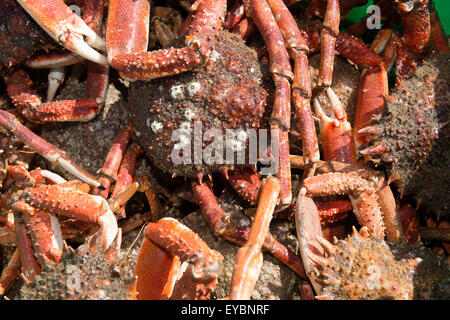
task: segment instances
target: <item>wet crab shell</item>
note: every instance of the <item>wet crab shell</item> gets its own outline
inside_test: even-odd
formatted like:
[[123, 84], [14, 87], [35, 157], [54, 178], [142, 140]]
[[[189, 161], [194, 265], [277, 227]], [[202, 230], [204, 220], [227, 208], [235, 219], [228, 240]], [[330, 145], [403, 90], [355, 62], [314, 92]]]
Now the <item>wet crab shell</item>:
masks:
[[372, 236], [367, 233], [363, 236], [364, 232], [351, 235], [345, 240], [334, 241], [334, 253], [327, 258], [327, 265], [318, 268], [318, 281], [322, 286], [321, 295], [333, 299], [342, 299], [346, 300], [353, 299], [398, 299], [403, 300], [408, 299], [450, 299], [450, 268], [445, 261], [433, 252], [423, 247], [410, 245], [405, 241], [390, 243]]
[[[194, 164], [194, 123], [202, 123], [202, 136], [208, 130], [214, 128], [219, 130], [225, 136], [225, 129], [237, 129], [258, 128], [263, 117], [267, 103], [268, 93], [264, 86], [263, 74], [255, 52], [245, 45], [240, 38], [225, 31], [221, 31], [215, 49], [206, 65], [192, 72], [187, 72], [174, 76], [157, 79], [150, 81], [140, 81], [131, 83], [129, 98], [130, 102], [138, 111], [134, 124], [137, 140], [154, 164], [164, 171], [178, 176], [193, 177], [212, 173], [224, 168], [225, 164], [216, 163], [208, 164]], [[190, 164], [175, 164], [172, 158], [172, 152], [174, 148], [187, 149], [191, 146]], [[235, 144], [233, 148], [237, 149], [245, 147], [246, 141], [245, 133], [242, 138], [226, 142]], [[177, 128], [181, 138], [172, 139], [172, 135]], [[202, 144], [203, 150], [211, 143], [206, 141]], [[187, 156], [180, 151], [179, 156]]]
[[390, 179], [395, 183], [401, 195], [412, 195], [418, 203], [433, 213], [447, 216], [450, 211], [449, 204], [450, 196], [447, 189], [450, 184], [450, 170], [448, 166], [450, 162], [450, 118], [449, 105], [450, 55], [433, 55], [423, 62], [417, 70], [416, 74], [407, 80], [403, 81], [403, 85], [395, 87], [391, 95], [391, 100], [386, 103], [385, 113], [381, 119], [375, 122], [376, 126], [381, 129], [381, 134], [374, 139], [373, 145], [381, 143], [385, 147], [385, 151], [378, 155], [372, 155], [371, 158], [377, 162], [381, 159], [386, 165]]

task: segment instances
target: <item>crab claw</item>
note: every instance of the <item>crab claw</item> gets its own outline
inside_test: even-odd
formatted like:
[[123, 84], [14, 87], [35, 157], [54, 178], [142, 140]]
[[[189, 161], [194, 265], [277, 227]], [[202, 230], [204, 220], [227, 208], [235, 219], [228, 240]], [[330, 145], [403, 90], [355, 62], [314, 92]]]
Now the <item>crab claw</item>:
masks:
[[107, 65], [107, 58], [92, 48], [106, 51], [106, 45], [105, 41], [86, 25], [84, 21], [73, 12], [69, 8], [62, 0], [17, 0], [20, 4], [47, 33], [57, 42], [62, 45], [67, 49], [89, 60], [100, 64]]
[[316, 293], [320, 294], [322, 286], [317, 280], [318, 274], [317, 267], [326, 265], [327, 261], [325, 255], [325, 251], [319, 239], [323, 238], [319, 214], [316, 206], [313, 200], [306, 195], [306, 188], [301, 188], [298, 194], [296, 205], [296, 212], [295, 219], [297, 234], [297, 238], [299, 242], [300, 253], [304, 266], [306, 272]]

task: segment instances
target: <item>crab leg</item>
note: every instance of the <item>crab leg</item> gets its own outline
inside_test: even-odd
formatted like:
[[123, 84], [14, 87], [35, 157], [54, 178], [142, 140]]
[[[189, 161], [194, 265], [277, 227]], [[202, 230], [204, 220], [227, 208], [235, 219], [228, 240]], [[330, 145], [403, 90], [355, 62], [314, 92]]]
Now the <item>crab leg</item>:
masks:
[[429, 0], [415, 1], [409, 1], [401, 0], [397, 7], [397, 12], [400, 14], [404, 30], [403, 35], [404, 42], [408, 49], [415, 53], [421, 53], [423, 52], [430, 37], [430, 14], [428, 8], [428, 4]]
[[288, 133], [290, 129], [290, 82], [294, 76], [292, 72], [284, 40], [276, 21], [266, 1], [250, 1], [248, 0], [243, 2], [245, 3], [247, 14], [251, 17], [258, 28], [262, 36], [267, 47], [270, 61], [270, 69], [275, 86], [275, 99], [273, 105], [273, 110], [271, 116], [271, 128], [275, 132], [278, 139], [279, 163], [277, 176], [281, 183], [280, 198], [281, 205], [289, 205], [292, 199], [291, 186], [291, 179], [289, 157], [289, 146]]
[[321, 59], [319, 72], [318, 85], [320, 87], [327, 87], [331, 86], [333, 72], [335, 48], [336, 39], [339, 34], [340, 13], [339, 0], [327, 0], [327, 7], [321, 33]]
[[[149, 1], [145, 0], [132, 1], [128, 0], [112, 0], [109, 5], [107, 38], [108, 56], [111, 66], [119, 70], [122, 77], [130, 79], [149, 79], [172, 75], [191, 70], [206, 62], [213, 50], [218, 32], [221, 28], [226, 12], [226, 0], [215, 1], [210, 0], [196, 1], [192, 8], [192, 22], [185, 39], [186, 48], [171, 48], [147, 52], [149, 11], [150, 7]], [[123, 10], [127, 10], [127, 15], [122, 14]], [[118, 33], [117, 30], [124, 30]]]
[[111, 182], [117, 179], [117, 171], [118, 171], [123, 158], [124, 153], [133, 133], [133, 129], [130, 123], [123, 129], [119, 132], [115, 138], [104, 163], [102, 167], [99, 172], [101, 175], [99, 181], [103, 187], [103, 189], [94, 189], [94, 195], [99, 195], [106, 199], [108, 198]]
[[[214, 234], [220, 239], [224, 239], [241, 246], [245, 244], [248, 239], [250, 229], [246, 227], [242, 227], [233, 225], [228, 217], [220, 207], [210, 187], [205, 184], [199, 184], [196, 182], [192, 182], [192, 190], [199, 206], [204, 216], [211, 228]], [[305, 277], [302, 263], [299, 257], [289, 249], [279, 242], [271, 235], [267, 233], [264, 243], [262, 247], [264, 251], [268, 251], [283, 263], [294, 271], [301, 277]]]
[[1, 275], [0, 276], [0, 297], [2, 297], [9, 289], [18, 277], [19, 277], [20, 273], [21, 264], [20, 261], [19, 253], [18, 249], [16, 249], [8, 264], [3, 270]]
[[[223, 258], [217, 251], [211, 249], [202, 241], [198, 235], [176, 220], [171, 218], [164, 218], [155, 223], [148, 224], [144, 232], [144, 241], [138, 257], [135, 273], [138, 277], [136, 284], [137, 299], [159, 299], [163, 298], [186, 299], [204, 299], [209, 297], [210, 292], [217, 283], [217, 279], [221, 272], [221, 266]], [[175, 285], [176, 278], [178, 273], [180, 260], [188, 262], [189, 266], [177, 284]]]
[[59, 149], [41, 138], [19, 122], [17, 118], [10, 113], [0, 110], [0, 129], [6, 130], [8, 132], [14, 134], [17, 138], [25, 143], [42, 156], [52, 163], [58, 165], [81, 180], [95, 187], [101, 187], [101, 185], [95, 178], [72, 162], [70, 159], [65, 156], [65, 152]]
[[349, 163], [356, 163], [356, 153], [353, 135], [351, 125], [347, 120], [347, 116], [345, 111], [337, 96], [331, 88], [327, 88], [326, 93], [330, 101], [334, 111], [334, 118], [328, 117], [323, 110], [318, 99], [314, 100], [315, 111], [320, 119], [320, 127], [322, 143], [323, 157], [325, 161], [332, 160]]
[[100, 64], [107, 65], [107, 58], [93, 49], [94, 48], [105, 50], [105, 41], [100, 37], [90, 28], [86, 24], [83, 20], [70, 10], [62, 0], [17, 0], [21, 5], [46, 32], [58, 43], [62, 45], [67, 49], [87, 59]]
[[253, 222], [246, 244], [239, 249], [234, 267], [231, 285], [230, 298], [234, 300], [241, 299], [250, 299], [253, 290], [260, 273], [263, 260], [263, 256], [261, 250], [266, 237], [275, 207], [277, 203], [278, 196], [280, 189], [280, 184], [276, 178], [269, 177], [264, 183], [262, 188], [257, 210]]
[[[112, 193], [110, 197], [114, 198], [123, 192], [133, 183], [135, 167], [137, 158], [141, 152], [141, 149], [139, 145], [133, 143], [128, 147], [123, 159], [117, 176], [117, 180]], [[125, 208], [121, 207], [117, 215], [119, 219], [126, 217]]]
[[431, 35], [434, 46], [439, 53], [449, 53], [450, 49], [448, 43], [447, 36], [446, 36], [436, 11], [432, 8], [430, 20], [431, 20]]
[[[104, 90], [100, 92], [94, 97], [75, 100], [67, 100], [43, 103], [35, 91], [30, 88], [32, 82], [24, 70], [20, 70], [5, 78], [5, 83], [7, 87], [8, 94], [16, 107], [21, 114], [32, 122], [59, 121], [88, 121], [97, 115], [99, 109], [98, 105], [104, 101]], [[99, 86], [98, 88], [103, 88]]]
[[303, 154], [312, 161], [319, 160], [320, 156], [314, 122], [310, 106], [311, 88], [307, 55], [309, 51], [307, 37], [306, 33], [299, 30], [297, 24], [285, 4], [280, 0], [267, 0], [268, 3], [274, 15], [278, 17], [277, 22], [281, 32], [285, 41], [291, 57], [294, 61], [294, 77], [292, 87], [292, 96], [299, 123], [302, 139]]

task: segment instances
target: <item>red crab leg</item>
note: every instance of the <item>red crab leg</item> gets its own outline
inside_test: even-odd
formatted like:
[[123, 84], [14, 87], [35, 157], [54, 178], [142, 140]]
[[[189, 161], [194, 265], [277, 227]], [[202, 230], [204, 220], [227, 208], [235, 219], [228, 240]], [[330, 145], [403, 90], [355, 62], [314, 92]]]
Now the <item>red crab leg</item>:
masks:
[[119, 132], [115, 138], [104, 163], [102, 167], [99, 172], [101, 175], [99, 181], [103, 187], [103, 189], [94, 189], [94, 195], [99, 195], [106, 199], [108, 198], [109, 191], [110, 187], [112, 181], [117, 179], [117, 171], [118, 171], [123, 158], [124, 153], [133, 133], [133, 129], [130, 123], [123, 129]]
[[298, 119], [300, 131], [302, 135], [302, 141], [303, 155], [314, 161], [320, 159], [318, 144], [315, 127], [310, 105], [311, 92], [311, 88], [307, 55], [309, 51], [307, 37], [306, 33], [299, 30], [296, 22], [288, 9], [281, 0], [269, 0], [268, 3], [274, 15], [278, 17], [277, 22], [291, 56], [294, 61], [294, 78], [292, 86], [292, 96]]
[[[24, 223], [26, 227], [29, 231], [29, 235], [32, 241], [34, 250], [34, 255], [41, 266], [47, 265], [53, 262], [59, 262], [62, 256], [64, 245], [59, 223], [56, 217], [44, 211], [40, 211], [28, 204], [23, 202], [18, 202], [13, 205], [15, 223]], [[18, 247], [21, 252], [23, 251], [22, 256], [26, 254], [29, 251], [24, 250], [20, 241], [18, 241]]]
[[[226, 12], [226, 0], [217, 1], [209, 0], [197, 1], [192, 8], [192, 22], [185, 38], [186, 48], [170, 48], [150, 52], [146, 52], [148, 37], [148, 26], [149, 2], [145, 0], [132, 1], [128, 0], [112, 0], [109, 5], [107, 40], [108, 44], [108, 58], [112, 67], [116, 68], [124, 78], [135, 79], [149, 79], [171, 75], [191, 70], [206, 62], [213, 50], [218, 32], [221, 28]], [[121, 14], [126, 9], [127, 15]], [[118, 33], [117, 30], [124, 30]]]
[[[144, 242], [138, 257], [135, 273], [138, 277], [136, 288], [138, 292], [138, 299], [160, 299], [164, 297], [178, 299], [207, 299], [211, 291], [217, 283], [217, 279], [221, 272], [221, 266], [223, 258], [218, 252], [209, 248], [198, 235], [176, 220], [171, 218], [165, 218], [156, 223], [149, 223], [144, 232]], [[189, 266], [171, 293], [170, 286], [175, 282], [178, 269], [176, 258], [188, 262]]]
[[6, 130], [6, 131], [15, 135], [20, 140], [29, 146], [38, 153], [52, 163], [58, 165], [81, 180], [95, 187], [101, 187], [101, 185], [95, 178], [72, 162], [70, 159], [65, 156], [65, 152], [59, 149], [41, 138], [19, 122], [16, 117], [6, 111], [0, 110], [0, 129]]
[[[138, 157], [141, 152], [141, 147], [133, 142], [128, 148], [123, 158], [117, 177], [116, 183], [110, 197], [114, 198], [126, 190], [133, 182], [136, 163]], [[127, 217], [126, 216], [125, 210], [122, 206], [117, 214], [118, 219]]]
[[19, 198], [22, 199], [37, 209], [45, 211], [51, 214], [56, 214], [86, 222], [94, 223], [98, 224], [100, 228], [91, 242], [91, 250], [97, 249], [106, 251], [115, 241], [118, 234], [118, 228], [116, 220], [105, 199], [98, 196], [94, 196], [69, 188], [58, 185], [45, 185], [37, 187], [25, 189]]
[[90, 121], [98, 112], [98, 103], [95, 98], [88, 98], [76, 100], [67, 100], [43, 103], [35, 91], [31, 89], [31, 81], [27, 73], [22, 70], [20, 70], [5, 78], [5, 83], [7, 87], [8, 94], [15, 106], [22, 115], [31, 121], [35, 122], [52, 121], [50, 122], [61, 121]]
[[276, 178], [271, 177], [264, 181], [258, 206], [246, 244], [239, 249], [236, 259], [231, 283], [230, 298], [234, 300], [250, 299], [252, 293], [256, 282], [258, 280], [261, 268], [263, 262], [262, 247], [266, 237], [275, 207], [277, 203], [278, 196], [280, 189], [280, 184]]
[[289, 205], [292, 199], [291, 186], [291, 179], [289, 157], [289, 146], [288, 133], [290, 129], [290, 82], [293, 78], [293, 76], [285, 43], [279, 28], [270, 8], [265, 1], [245, 1], [248, 15], [253, 19], [261, 34], [267, 47], [270, 60], [270, 69], [275, 86], [275, 99], [273, 105], [273, 110], [271, 116], [271, 129], [277, 133], [278, 141], [278, 157], [279, 163], [277, 176], [281, 183], [280, 198], [280, 205]]
[[325, 18], [322, 26], [321, 39], [321, 58], [318, 82], [318, 86], [323, 87], [328, 87], [331, 85], [333, 72], [334, 60], [334, 55], [336, 38], [339, 34], [340, 10], [338, 0], [327, 0], [327, 8], [325, 14]]
[[19, 253], [18, 249], [16, 249], [7, 266], [4, 268], [0, 277], [0, 297], [2, 297], [9, 289], [13, 284], [20, 274], [20, 270], [21, 266], [20, 260]]
[[21, 5], [46, 32], [57, 42], [62, 45], [67, 49], [87, 59], [97, 63], [107, 65], [107, 58], [96, 51], [92, 47], [102, 50], [106, 49], [104, 40], [100, 37], [90, 28], [86, 24], [83, 20], [70, 10], [62, 0], [17, 0]]
[[[192, 187], [194, 195], [203, 214], [215, 235], [220, 239], [224, 239], [241, 246], [247, 241], [250, 229], [246, 227], [242, 227], [233, 225], [228, 217], [218, 204], [216, 199], [210, 187], [205, 184], [199, 184], [196, 182], [192, 182]], [[268, 234], [265, 239], [262, 249], [268, 251], [283, 263], [294, 271], [301, 277], [305, 277], [302, 263], [299, 257], [294, 253], [276, 240], [272, 235]]]

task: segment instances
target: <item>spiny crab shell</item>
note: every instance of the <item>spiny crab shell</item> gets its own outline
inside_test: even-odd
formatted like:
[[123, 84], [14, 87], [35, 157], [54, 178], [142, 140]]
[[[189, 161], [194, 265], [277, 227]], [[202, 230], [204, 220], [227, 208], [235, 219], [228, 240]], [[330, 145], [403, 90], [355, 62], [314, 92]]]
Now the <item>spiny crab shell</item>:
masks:
[[433, 252], [421, 246], [409, 244], [405, 241], [390, 243], [369, 234], [366, 228], [362, 228], [360, 233], [356, 232], [345, 240], [336, 240], [333, 246], [333, 253], [328, 256], [326, 266], [318, 266], [317, 273], [317, 282], [323, 286], [320, 295], [331, 299], [355, 300], [393, 299], [397, 300], [424, 299], [450, 299], [450, 268], [444, 260]]
[[[218, 171], [227, 165], [215, 163], [206, 165], [193, 163], [194, 153], [190, 154], [191, 164], [174, 164], [171, 153], [175, 146], [184, 142], [188, 145], [194, 146], [194, 123], [202, 123], [202, 136], [208, 129], [215, 128], [225, 135], [225, 129], [237, 129], [258, 128], [263, 117], [267, 103], [268, 92], [260, 65], [255, 52], [248, 47], [240, 38], [223, 30], [220, 34], [214, 51], [205, 65], [194, 71], [150, 81], [133, 82], [130, 86], [129, 101], [138, 110], [134, 123], [137, 140], [146, 153], [159, 168], [166, 172], [173, 174], [192, 178]], [[232, 144], [232, 148], [237, 149], [245, 147], [247, 137], [243, 132], [242, 137], [236, 136], [235, 141], [226, 141]], [[186, 136], [172, 141], [172, 134], [176, 129], [181, 129], [180, 133]], [[211, 143], [202, 143], [204, 148]]]
[[381, 155], [373, 157], [372, 160], [382, 159], [387, 165], [388, 173], [402, 195], [413, 195], [419, 205], [423, 205], [431, 212], [448, 216], [450, 195], [448, 189], [450, 182], [450, 171], [448, 166], [450, 162], [450, 113], [449, 109], [450, 101], [449, 91], [450, 75], [450, 54], [431, 55], [419, 66], [415, 75], [405, 81], [394, 89], [391, 95], [391, 100], [386, 103], [385, 116], [374, 124], [381, 129], [381, 134], [375, 138], [374, 144], [381, 143], [387, 148]]

